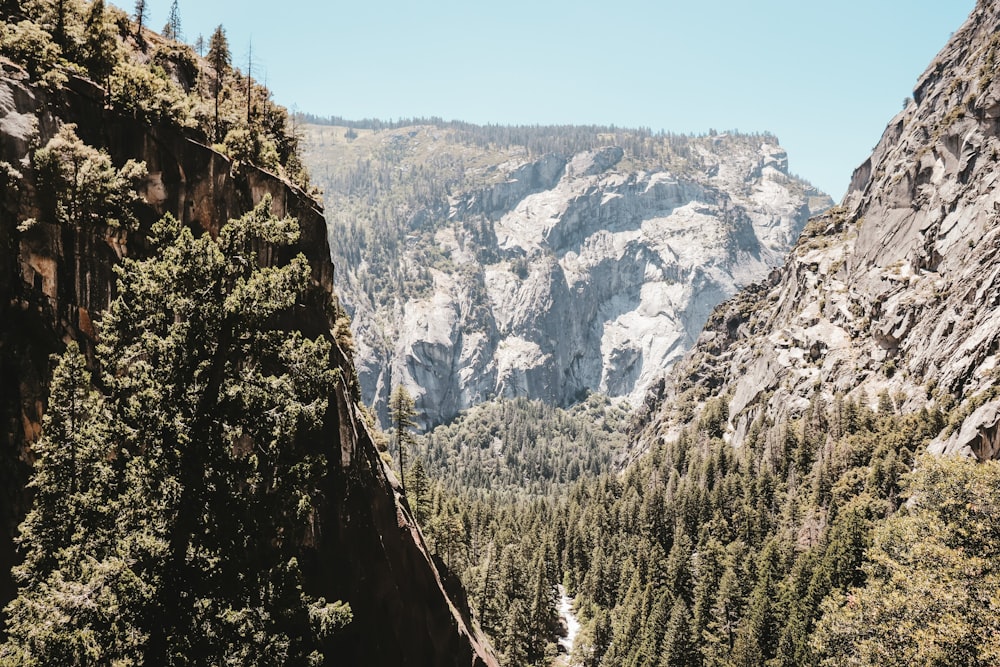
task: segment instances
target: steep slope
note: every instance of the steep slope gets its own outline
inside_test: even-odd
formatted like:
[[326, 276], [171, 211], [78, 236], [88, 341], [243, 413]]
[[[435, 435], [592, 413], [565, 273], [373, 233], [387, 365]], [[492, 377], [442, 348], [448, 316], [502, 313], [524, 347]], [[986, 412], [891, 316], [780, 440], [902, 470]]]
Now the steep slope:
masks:
[[[199, 232], [217, 234], [222, 224], [270, 195], [274, 214], [296, 216], [303, 232], [292, 252], [303, 252], [309, 259], [313, 281], [307, 308], [295, 312], [295, 328], [332, 338], [335, 308], [325, 222], [318, 204], [290, 183], [248, 163], [237, 164], [204, 144], [205, 136], [168, 122], [152, 123], [109, 104], [107, 90], [69, 70], [65, 85], [42, 84], [21, 66], [0, 57], [0, 161], [3, 190], [0, 248], [0, 408], [4, 420], [0, 435], [0, 516], [3, 522], [0, 540], [1, 600], [5, 604], [14, 594], [8, 572], [17, 558], [13, 540], [30, 498], [25, 484], [45, 407], [50, 356], [72, 338], [89, 350], [97, 342], [101, 314], [114, 295], [114, 267], [123, 256], [142, 257], [150, 224], [168, 211]], [[329, 438], [311, 445], [327, 457], [322, 498], [317, 498], [317, 539], [300, 547], [300, 561], [309, 593], [349, 602], [355, 620], [324, 649], [347, 664], [496, 664], [473, 626], [462, 594], [435, 565], [393, 477], [388, 474], [357, 411], [353, 366], [336, 344], [331, 362], [341, 370], [342, 379], [329, 399], [323, 430]], [[144, 160], [148, 174], [139, 182], [138, 230], [103, 223], [71, 224], [47, 220], [42, 212], [49, 204], [38, 181], [37, 148], [44, 145], [70, 122], [84, 143], [107, 151], [116, 167], [131, 159]], [[261, 247], [259, 255], [265, 265], [288, 260], [284, 253]]]
[[[993, 458], [997, 455], [997, 353], [1000, 346], [1000, 288], [997, 165], [999, 152], [1000, 83], [997, 79], [1000, 10], [995, 3], [982, 3], [920, 78], [909, 106], [892, 120], [871, 157], [856, 172], [842, 205], [811, 221], [784, 267], [715, 311], [694, 350], [668, 382], [648, 398], [648, 405], [675, 406], [680, 399], [715, 394], [724, 396], [729, 408], [728, 436], [736, 447], [742, 444], [753, 421], [763, 417], [776, 421], [802, 414], [817, 387], [828, 402], [841, 393], [874, 406], [881, 393], [906, 412], [937, 406], [947, 410], [957, 403], [963, 409], [930, 449]], [[675, 414], [656, 414], [654, 433], [677, 421]]]
[[[623, 472], [580, 482], [551, 510], [565, 584], [576, 601], [581, 627], [575, 647], [583, 664], [776, 665], [992, 665], [1000, 654], [994, 596], [1000, 553], [996, 525], [998, 399], [1000, 386], [997, 364], [1000, 285], [997, 175], [1000, 85], [996, 70], [1000, 30], [1000, 5], [981, 2], [920, 79], [912, 103], [892, 121], [870, 159], [858, 170], [842, 205], [811, 221], [784, 266], [715, 309], [693, 350], [649, 394], [633, 426], [635, 457]], [[510, 524], [527, 524], [542, 513], [527, 509]]]
[[391, 386], [400, 381], [410, 389], [428, 426], [445, 421], [464, 408], [498, 397], [529, 397], [564, 406], [588, 390], [624, 397], [640, 398], [651, 380], [688, 350], [714, 305], [769, 272], [792, 244], [808, 216], [826, 207], [829, 199], [788, 173], [786, 153], [771, 135], [722, 134], [696, 138], [600, 128], [479, 128], [453, 122], [373, 129], [307, 125], [305, 160], [326, 192], [335, 257], [350, 258], [339, 276], [343, 299], [352, 316], [363, 399], [383, 411]]

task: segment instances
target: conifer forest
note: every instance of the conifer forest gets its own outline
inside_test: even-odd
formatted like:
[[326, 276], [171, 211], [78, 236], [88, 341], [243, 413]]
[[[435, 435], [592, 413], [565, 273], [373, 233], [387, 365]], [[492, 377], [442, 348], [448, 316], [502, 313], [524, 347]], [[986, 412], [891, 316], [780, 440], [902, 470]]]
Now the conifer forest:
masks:
[[219, 26], [209, 35], [186, 35], [182, 5], [173, 0], [160, 31], [145, 0], [123, 8], [97, 0], [0, 0], [0, 510], [0, 666], [384, 665], [510, 667], [986, 667], [1000, 664], [1000, 211], [1000, 4], [981, 0], [920, 79], [838, 204], [788, 168], [787, 153], [771, 132], [676, 133], [602, 125], [481, 125], [438, 118], [356, 120], [288, 111], [263, 82], [259, 64]]

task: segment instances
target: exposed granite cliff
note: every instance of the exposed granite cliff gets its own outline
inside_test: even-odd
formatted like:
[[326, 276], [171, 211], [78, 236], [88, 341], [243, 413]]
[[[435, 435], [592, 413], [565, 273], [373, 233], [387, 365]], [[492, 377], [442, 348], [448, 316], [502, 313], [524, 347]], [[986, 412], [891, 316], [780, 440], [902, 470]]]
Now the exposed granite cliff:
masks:
[[[713, 307], [779, 264], [810, 215], [827, 207], [830, 199], [788, 173], [787, 156], [773, 136], [723, 134], [703, 137], [649, 138], [640, 146], [607, 145], [589, 150], [531, 157], [510, 147], [479, 149], [450, 136], [447, 128], [416, 126], [361, 135], [348, 147], [331, 139], [329, 128], [310, 127], [306, 159], [314, 173], [328, 172], [336, 155], [344, 162], [359, 152], [393, 156], [379, 169], [358, 170], [360, 178], [381, 179], [386, 169], [408, 174], [449, 159], [471, 163], [439, 198], [429, 197], [408, 208], [397, 205], [415, 185], [405, 177], [383, 198], [395, 205], [388, 214], [404, 219], [407, 236], [398, 263], [422, 270], [426, 288], [416, 293], [370, 291], [367, 261], [373, 249], [355, 248], [362, 261], [342, 271], [339, 289], [352, 315], [363, 399], [384, 410], [392, 384], [401, 381], [409, 388], [427, 425], [443, 422], [470, 405], [500, 397], [530, 397], [565, 406], [587, 390], [640, 399], [648, 385], [692, 345]], [[350, 205], [333, 178], [325, 187], [332, 216]], [[414, 278], [399, 280], [404, 289]]]
[[[63, 90], [53, 93], [37, 86], [18, 66], [0, 60], [0, 162], [4, 162], [0, 227], [0, 492], [0, 605], [11, 598], [10, 566], [16, 559], [13, 539], [26, 507], [25, 483], [32, 458], [31, 443], [38, 436], [46, 398], [50, 354], [61, 350], [66, 340], [77, 339], [87, 348], [96, 341], [96, 323], [114, 295], [114, 266], [122, 256], [141, 256], [145, 248], [143, 230], [166, 211], [195, 228], [217, 233], [222, 224], [270, 194], [276, 214], [297, 216], [303, 233], [293, 252], [305, 252], [312, 266], [314, 308], [299, 314], [302, 329], [332, 336], [332, 268], [323, 216], [315, 202], [287, 183], [266, 172], [246, 166], [236, 170], [227, 158], [171, 127], [153, 126], [117, 114], [104, 104], [104, 90], [87, 80], [73, 77]], [[357, 388], [343, 380], [330, 401], [326, 429], [331, 441], [315, 444], [328, 452], [327, 484], [319, 513], [319, 539], [302, 556], [306, 585], [313, 594], [350, 602], [355, 620], [327, 649], [345, 664], [400, 665], [491, 665], [496, 663], [472, 623], [460, 589], [453, 587], [445, 570], [435, 566], [393, 477], [388, 473], [356, 411]], [[84, 142], [106, 150], [118, 166], [130, 158], [146, 161], [149, 175], [145, 181], [139, 231], [132, 233], [109, 227], [79, 227], [41, 222], [26, 230], [18, 230], [19, 222], [36, 215], [38, 204], [30, 166], [31, 150], [53, 136], [59, 125], [71, 122]], [[354, 376], [348, 360], [336, 345], [333, 351], [346, 379]]]
[[785, 266], [716, 310], [692, 353], [646, 400], [656, 427], [648, 433], [662, 435], [675, 415], [656, 406], [675, 404], [680, 397], [716, 394], [729, 398], [729, 437], [739, 446], [753, 421], [762, 415], [774, 420], [802, 413], [817, 387], [828, 401], [837, 393], [866, 398], [874, 406], [880, 394], [889, 396], [900, 411], [916, 411], [935, 402], [944, 409], [956, 404], [955, 421], [931, 446], [932, 451], [997, 458], [997, 441], [1000, 332], [1000, 107], [1000, 5], [982, 1], [918, 81], [911, 103], [891, 121], [872, 156], [857, 169], [843, 204], [810, 222]]

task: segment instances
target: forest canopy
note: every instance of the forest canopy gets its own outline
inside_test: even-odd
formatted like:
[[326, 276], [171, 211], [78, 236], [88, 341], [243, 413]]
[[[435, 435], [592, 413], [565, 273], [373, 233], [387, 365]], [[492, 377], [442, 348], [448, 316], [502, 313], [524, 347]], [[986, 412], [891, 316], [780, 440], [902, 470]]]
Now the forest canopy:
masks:
[[310, 282], [310, 268], [301, 254], [284, 265], [263, 267], [248, 259], [260, 242], [281, 248], [298, 240], [297, 221], [273, 217], [267, 196], [250, 213], [225, 225], [217, 238], [196, 235], [168, 215], [153, 227], [151, 259], [125, 259], [119, 270], [118, 296], [103, 320], [96, 361], [102, 372], [99, 383], [92, 383], [83, 355], [74, 343], [59, 357], [31, 484], [35, 503], [21, 527], [20, 545], [26, 557], [15, 573], [21, 591], [6, 609], [7, 642], [0, 648], [0, 663], [14, 665], [83, 664], [220, 664], [237, 658], [240, 664], [321, 664], [321, 643], [351, 619], [349, 607], [307, 594], [296, 557], [302, 546], [315, 541], [315, 514], [325, 472], [323, 422], [339, 371], [330, 362], [331, 341], [282, 326], [283, 316], [304, 301]]
[[[244, 72], [233, 61], [223, 26], [219, 25], [210, 39], [208, 52], [204, 55], [170, 34], [166, 38], [143, 27], [122, 10], [98, 0], [37, 0], [22, 3], [8, 2], [3, 5], [4, 24], [0, 28], [0, 54], [24, 66], [32, 77], [55, 92], [65, 85], [70, 77], [87, 77], [106, 90], [106, 99], [118, 111], [152, 124], [165, 123], [187, 131], [239, 162], [250, 162], [287, 179], [304, 189], [310, 189], [308, 175], [300, 159], [299, 134], [287, 110], [273, 102], [270, 91], [254, 79], [250, 62]], [[144, 2], [137, 4], [137, 19], [145, 12]]]

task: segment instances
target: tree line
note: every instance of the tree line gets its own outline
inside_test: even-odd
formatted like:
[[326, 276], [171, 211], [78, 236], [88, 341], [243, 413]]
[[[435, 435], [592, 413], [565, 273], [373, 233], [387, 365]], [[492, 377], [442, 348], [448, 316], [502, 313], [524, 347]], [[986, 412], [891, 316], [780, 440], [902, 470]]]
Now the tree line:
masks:
[[0, 53], [25, 66], [35, 81], [56, 90], [65, 84], [68, 76], [87, 76], [105, 88], [108, 102], [119, 111], [151, 123], [167, 123], [192, 133], [238, 162], [252, 164], [267, 169], [306, 189], [310, 189], [308, 175], [300, 157], [300, 138], [286, 110], [272, 101], [270, 91], [252, 79], [252, 58], [244, 72], [234, 65], [224, 27], [218, 26], [210, 38], [203, 58], [204, 39], [199, 37], [199, 52], [177, 40], [181, 35], [180, 15], [176, 0], [172, 3], [163, 36], [154, 34], [144, 24], [148, 19], [147, 0], [137, 0], [133, 16], [100, 0], [41, 0], [29, 3], [7, 2], [2, 9], [7, 20], [0, 30]]
[[[946, 404], [902, 415], [888, 395], [881, 395], [876, 411], [866, 401], [835, 396], [829, 403], [816, 393], [806, 413], [793, 421], [758, 419], [740, 450], [723, 441], [726, 397], [710, 399], [698, 417], [676, 439], [658, 444], [624, 471], [585, 475], [570, 483], [495, 485], [492, 476], [505, 474], [486, 465], [482, 475], [469, 473], [479, 463], [455, 465], [498, 436], [497, 423], [466, 418], [426, 436], [423, 452], [449, 451], [448, 463], [429, 465], [429, 490], [420, 498], [425, 530], [436, 550], [462, 577], [482, 625], [509, 664], [549, 665], [557, 651], [556, 586], [561, 583], [573, 596], [582, 627], [572, 660], [587, 666], [737, 666], [993, 664], [998, 648], [992, 589], [999, 561], [993, 525], [1000, 466], [918, 455], [929, 440], [958, 419]], [[545, 431], [552, 419], [542, 418], [536, 427]], [[543, 455], [553, 461], [562, 454], [550, 451]], [[533, 594], [540, 580], [545, 594]]]

